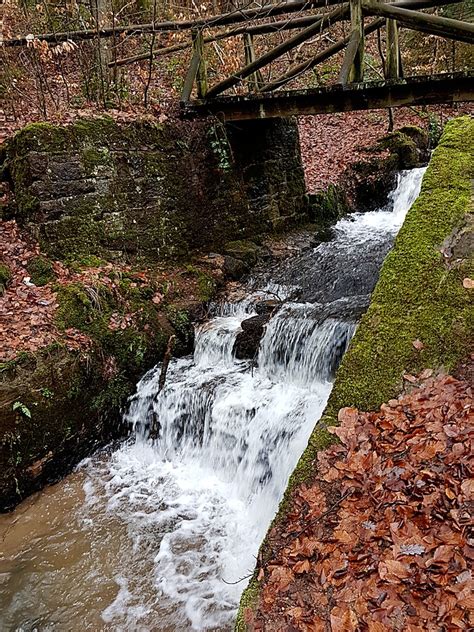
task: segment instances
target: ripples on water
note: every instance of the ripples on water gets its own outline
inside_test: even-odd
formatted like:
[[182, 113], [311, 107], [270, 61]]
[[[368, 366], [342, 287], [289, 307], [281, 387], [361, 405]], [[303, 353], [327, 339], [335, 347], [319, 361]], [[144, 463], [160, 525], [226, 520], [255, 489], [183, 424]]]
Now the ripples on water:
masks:
[[[299, 295], [298, 302], [286, 303], [267, 325], [256, 365], [234, 359], [232, 348], [242, 320], [252, 315], [254, 302], [265, 293], [265, 287], [238, 303], [221, 305], [215, 318], [197, 328], [194, 356], [171, 361], [164, 390], [158, 395], [159, 365], [142, 378], [126, 416], [135, 430], [133, 437], [116, 451], [104, 452], [84, 461], [70, 477], [24, 502], [13, 514], [0, 517], [3, 551], [0, 561], [1, 630], [103, 630], [138, 631], [231, 630], [238, 600], [246, 582], [233, 583], [252, 572], [258, 547], [276, 510], [289, 477], [329, 396], [333, 374], [355, 330], [357, 318], [368, 302], [364, 295], [376, 281], [372, 263], [365, 267], [363, 253], [378, 252], [377, 268], [420, 188], [423, 169], [403, 173], [388, 208], [374, 213], [356, 214], [337, 223], [334, 240], [284, 264], [267, 283], [266, 290], [284, 297]], [[158, 421], [159, 436], [153, 443], [147, 438], [152, 420]], [[342, 285], [330, 274], [335, 260]]]

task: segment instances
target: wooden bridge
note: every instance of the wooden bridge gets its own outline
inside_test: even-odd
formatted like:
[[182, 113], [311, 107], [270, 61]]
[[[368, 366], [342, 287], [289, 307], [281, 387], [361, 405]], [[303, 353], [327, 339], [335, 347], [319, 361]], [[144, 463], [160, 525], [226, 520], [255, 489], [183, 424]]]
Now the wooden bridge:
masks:
[[[399, 28], [408, 29], [450, 40], [474, 45], [474, 23], [426, 13], [422, 10], [456, 3], [460, 0], [398, 0], [388, 3], [377, 0], [290, 0], [250, 9], [236, 9], [227, 13], [193, 20], [160, 22], [60, 33], [56, 32], [34, 36], [36, 40], [55, 43], [101, 38], [142, 35], [146, 33], [189, 31], [192, 36], [187, 41], [112, 62], [108, 66], [120, 66], [149, 59], [150, 63], [153, 57], [191, 48], [190, 63], [181, 97], [182, 114], [185, 118], [214, 114], [225, 120], [249, 119], [397, 107], [401, 106], [474, 101], [474, 69], [456, 73], [405, 77], [399, 43]], [[217, 41], [241, 35], [245, 66], [209, 86], [207, 68], [207, 46]], [[321, 36], [336, 24], [345, 21], [350, 23], [349, 33], [318, 53], [281, 71], [284, 66], [284, 56], [301, 45]], [[297, 78], [300, 85], [306, 73], [341, 52], [345, 52], [336, 84], [323, 87], [283, 91], [283, 87]], [[383, 80], [366, 82], [364, 75], [364, 57], [366, 36], [385, 28], [385, 51], [380, 51], [383, 61]], [[259, 35], [295, 31], [291, 37], [257, 57], [254, 42]], [[277, 60], [281, 75], [264, 82], [262, 70]], [[33, 35], [3, 41], [1, 46], [29, 46]], [[233, 27], [216, 33], [214, 28]], [[284, 14], [286, 19], [273, 19]]]
[[[193, 54], [185, 82], [181, 102], [184, 116], [197, 116], [212, 113], [226, 120], [250, 119], [396, 107], [400, 106], [468, 102], [474, 100], [474, 73], [472, 69], [465, 72], [426, 76], [404, 77], [398, 34], [399, 27], [406, 28], [452, 40], [474, 44], [474, 23], [423, 13], [420, 9], [454, 3], [453, 0], [399, 0], [387, 5], [373, 0], [351, 0], [342, 3], [337, 0], [316, 1], [303, 3], [290, 2], [253, 11], [252, 18], [267, 17], [280, 12], [324, 7], [325, 13], [241, 28], [230, 32], [228, 36], [243, 33], [246, 65], [209, 88], [207, 79], [205, 45], [216, 38], [205, 38], [201, 28], [194, 27], [192, 34]], [[290, 67], [276, 79], [266, 83], [262, 79], [262, 69], [304, 42], [330, 28], [335, 22], [350, 20], [350, 33], [313, 57]], [[301, 90], [281, 91], [282, 87], [341, 51], [345, 51], [337, 83], [331, 86]], [[385, 80], [368, 82], [364, 81], [364, 45], [366, 36], [380, 28], [386, 28]], [[297, 33], [257, 58], [254, 49], [254, 35], [288, 29], [297, 29]], [[224, 96], [225, 91], [237, 87], [246, 86], [247, 94], [234, 96]], [[190, 98], [195, 85], [198, 98]]]

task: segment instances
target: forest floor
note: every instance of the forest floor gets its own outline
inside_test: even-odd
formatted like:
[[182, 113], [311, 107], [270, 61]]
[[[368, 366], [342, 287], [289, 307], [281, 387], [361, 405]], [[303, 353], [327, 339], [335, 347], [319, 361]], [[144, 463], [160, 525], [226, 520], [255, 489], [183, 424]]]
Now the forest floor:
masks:
[[[202, 270], [217, 283], [222, 282], [223, 274], [218, 265], [220, 261], [214, 262], [211, 258], [201, 257], [189, 273], [186, 267], [170, 264], [144, 268], [105, 261], [95, 258], [82, 262], [74, 262], [69, 266], [59, 261], [50, 261], [42, 255], [38, 242], [13, 220], [0, 222], [0, 240], [3, 250], [0, 257], [0, 263], [7, 267], [9, 275], [4, 292], [0, 296], [0, 362], [8, 362], [23, 352], [31, 353], [57, 342], [64, 344], [69, 349], [88, 349], [91, 344], [90, 338], [75, 328], [59, 329], [56, 322], [58, 310], [57, 292], [60, 287], [80, 283], [93, 297], [102, 289], [112, 293], [123, 305], [122, 313], [111, 313], [108, 328], [112, 331], [134, 327], [135, 319], [139, 315], [123, 295], [122, 282], [125, 277], [131, 290], [149, 288], [152, 303], [159, 308], [171, 302], [177, 309], [182, 304], [188, 307], [201, 304], [199, 278], [195, 275], [196, 270]], [[46, 262], [47, 267], [40, 272], [45, 279], [35, 283], [38, 265], [43, 269]]]
[[[325, 188], [330, 184], [338, 184], [347, 168], [352, 164], [368, 158], [366, 150], [373, 147], [376, 142], [389, 132], [388, 110], [374, 110], [370, 111], [350, 112], [331, 114], [299, 117], [299, 129], [302, 157], [308, 191], [312, 193]], [[407, 107], [393, 109], [394, 130], [407, 126], [415, 125], [429, 131], [431, 141], [435, 141], [448, 119], [465, 114], [474, 114], [474, 104], [461, 104], [453, 107], [441, 106], [433, 106], [426, 108], [415, 108]]]
[[382, 406], [378, 412], [365, 413], [353, 408], [342, 408], [339, 413], [340, 426], [329, 429], [340, 439], [339, 443], [318, 454], [312, 481], [297, 488], [285, 518], [270, 531], [266, 545], [265, 564], [260, 566], [258, 578], [261, 583], [260, 600], [256, 612], [249, 609], [244, 613], [250, 629], [268, 632], [349, 632], [359, 630], [371, 632], [399, 631], [472, 630], [474, 625], [474, 599], [472, 569], [474, 542], [469, 535], [474, 497], [474, 479], [468, 465], [473, 453], [474, 425], [472, 390], [469, 384], [446, 375], [433, 376], [430, 369], [417, 376], [405, 375], [408, 392]]

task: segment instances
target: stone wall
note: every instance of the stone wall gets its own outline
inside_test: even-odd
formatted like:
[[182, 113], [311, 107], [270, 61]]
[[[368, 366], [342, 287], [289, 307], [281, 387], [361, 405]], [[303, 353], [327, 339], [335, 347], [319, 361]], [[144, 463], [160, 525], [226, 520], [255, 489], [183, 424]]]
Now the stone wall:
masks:
[[186, 256], [191, 251], [202, 249], [217, 249], [226, 242], [290, 226], [305, 219], [307, 206], [296, 124], [289, 121], [260, 121], [227, 131], [219, 122], [187, 123], [176, 121], [159, 124], [147, 121], [119, 124], [110, 118], [83, 120], [62, 128], [45, 123], [29, 125], [15, 135], [7, 145], [5, 173], [15, 194], [16, 204], [11, 206], [7, 215], [28, 226], [50, 256], [63, 259], [92, 254], [115, 260], [136, 260], [155, 261]]
[[298, 130], [293, 120], [275, 119], [263, 119], [254, 121], [243, 121], [227, 124], [227, 131], [234, 163], [243, 180], [250, 208], [258, 216], [266, 218], [272, 228], [279, 230], [288, 228], [301, 220], [302, 206], [301, 195], [305, 188], [304, 171], [301, 163]]

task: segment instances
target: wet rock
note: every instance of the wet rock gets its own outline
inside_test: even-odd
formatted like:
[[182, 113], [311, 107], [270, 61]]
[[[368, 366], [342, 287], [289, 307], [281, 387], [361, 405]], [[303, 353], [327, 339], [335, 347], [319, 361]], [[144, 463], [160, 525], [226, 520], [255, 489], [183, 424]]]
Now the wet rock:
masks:
[[250, 266], [255, 265], [262, 250], [259, 246], [252, 241], [248, 240], [239, 240], [226, 243], [225, 254], [234, 258], [242, 261]]
[[258, 315], [245, 320], [241, 323], [242, 331], [237, 336], [234, 345], [234, 354], [237, 359], [253, 359], [257, 354], [260, 342], [264, 332], [264, 328], [270, 317], [270, 313], [266, 314]]
[[274, 299], [267, 300], [263, 300], [259, 302], [255, 305], [255, 310], [258, 315], [272, 315], [276, 310], [280, 308], [282, 304], [280, 300]]
[[329, 241], [333, 239], [335, 234], [333, 226], [325, 226], [320, 229], [316, 231], [310, 242], [310, 247], [316, 247], [321, 243]]
[[226, 255], [224, 258], [223, 267], [223, 271], [226, 277], [232, 280], [237, 280], [249, 272], [249, 266], [243, 261], [232, 256]]

